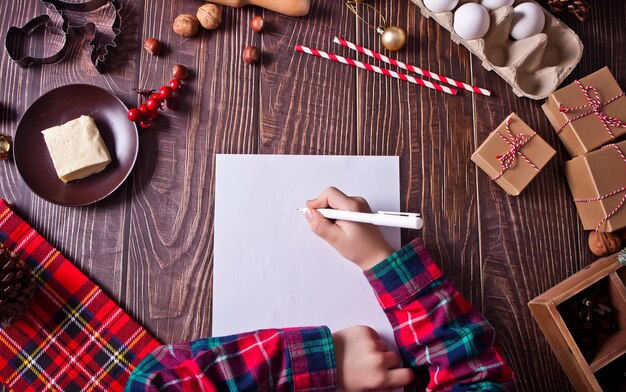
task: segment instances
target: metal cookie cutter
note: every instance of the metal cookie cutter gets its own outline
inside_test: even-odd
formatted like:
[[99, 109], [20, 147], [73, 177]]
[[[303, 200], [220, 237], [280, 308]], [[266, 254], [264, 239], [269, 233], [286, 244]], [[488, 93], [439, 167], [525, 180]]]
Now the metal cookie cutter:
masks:
[[[91, 61], [98, 72], [103, 73], [106, 68], [106, 62], [108, 55], [113, 48], [117, 47], [121, 32], [121, 17], [120, 13], [121, 5], [119, 0], [93, 0], [83, 3], [67, 3], [61, 0], [40, 0], [47, 6], [61, 16], [62, 22], [61, 28], [51, 25], [49, 16], [43, 15], [34, 18], [22, 27], [12, 26], [7, 33], [5, 43], [7, 52], [11, 58], [18, 66], [25, 68], [35, 64], [51, 64], [63, 60], [69, 51], [71, 42], [76, 39], [88, 35], [94, 35], [89, 43], [91, 47], [90, 56]], [[52, 33], [65, 36], [64, 43], [57, 53], [47, 57], [34, 57], [26, 54], [26, 38], [39, 28], [46, 28]], [[98, 31], [96, 24], [92, 22], [73, 24], [71, 19], [67, 14], [68, 12], [81, 13], [89, 13], [110, 4], [113, 8], [115, 16], [111, 26], [112, 38], [108, 38]]]

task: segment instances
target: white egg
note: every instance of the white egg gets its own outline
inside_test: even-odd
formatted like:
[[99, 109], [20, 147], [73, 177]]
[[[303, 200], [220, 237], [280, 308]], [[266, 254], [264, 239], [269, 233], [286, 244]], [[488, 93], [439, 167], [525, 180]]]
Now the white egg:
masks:
[[486, 34], [490, 26], [490, 20], [488, 12], [482, 5], [475, 3], [466, 3], [457, 9], [454, 14], [454, 20], [453, 27], [455, 32], [461, 37], [468, 40], [481, 38]]
[[436, 13], [443, 12], [448, 12], [453, 10], [458, 4], [459, 0], [424, 0], [424, 5], [431, 11]]
[[481, 3], [484, 7], [490, 10], [494, 10], [503, 7], [508, 6], [512, 6], [514, 2], [514, 0], [482, 0]]
[[518, 5], [514, 8], [512, 26], [510, 34], [513, 39], [518, 40], [524, 39], [540, 33], [543, 31], [545, 24], [545, 15], [541, 6], [531, 2], [527, 2]]

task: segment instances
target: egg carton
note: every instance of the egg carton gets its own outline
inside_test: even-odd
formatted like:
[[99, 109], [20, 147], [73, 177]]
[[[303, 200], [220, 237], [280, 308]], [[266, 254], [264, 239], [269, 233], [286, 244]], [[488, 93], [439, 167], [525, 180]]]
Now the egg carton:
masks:
[[[521, 40], [511, 40], [510, 33], [513, 17], [513, 7], [530, 0], [516, 0], [513, 6], [507, 6], [490, 11], [490, 29], [482, 39], [465, 40], [455, 33], [453, 27], [453, 12], [434, 13], [424, 6], [423, 0], [412, 0], [420, 9], [425, 18], [432, 18], [449, 31], [454, 42], [463, 45], [481, 60], [484, 68], [490, 71], [494, 71], [512, 86], [513, 92], [518, 96], [537, 100], [545, 98], [556, 89], [581, 60], [583, 45], [576, 33], [542, 7], [545, 17], [545, 25], [543, 32]], [[460, 0], [459, 5], [472, 1]]]

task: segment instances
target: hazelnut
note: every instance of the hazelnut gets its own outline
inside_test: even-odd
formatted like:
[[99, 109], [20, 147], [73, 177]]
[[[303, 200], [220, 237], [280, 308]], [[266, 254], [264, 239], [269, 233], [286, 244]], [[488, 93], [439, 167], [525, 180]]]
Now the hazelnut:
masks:
[[251, 19], [251, 20], [249, 24], [251, 29], [256, 32], [259, 33], [263, 31], [264, 27], [264, 19], [260, 16], [256, 16]]
[[218, 28], [221, 23], [222, 19], [222, 11], [220, 6], [213, 4], [208, 3], [198, 8], [196, 15], [201, 25], [206, 29], [212, 30]]
[[147, 52], [152, 55], [159, 55], [161, 52], [163, 48], [163, 44], [158, 40], [154, 38], [150, 37], [144, 41], [144, 42], [143, 46], [146, 51]]
[[198, 31], [200, 24], [198, 19], [196, 16], [188, 14], [181, 14], [174, 20], [173, 24], [173, 28], [174, 32], [183, 37], [192, 37], [196, 35]]
[[589, 235], [588, 242], [589, 247], [592, 253], [597, 256], [603, 257], [617, 252], [621, 249], [622, 245], [622, 240], [618, 234], [614, 233], [608, 233], [592, 231]]
[[184, 80], [187, 79], [188, 75], [188, 69], [184, 66], [180, 64], [175, 64], [172, 71], [172, 75], [174, 79]]
[[260, 58], [260, 53], [258, 49], [254, 46], [251, 45], [244, 48], [243, 55], [243, 59], [244, 63], [248, 64], [252, 64], [258, 62]]

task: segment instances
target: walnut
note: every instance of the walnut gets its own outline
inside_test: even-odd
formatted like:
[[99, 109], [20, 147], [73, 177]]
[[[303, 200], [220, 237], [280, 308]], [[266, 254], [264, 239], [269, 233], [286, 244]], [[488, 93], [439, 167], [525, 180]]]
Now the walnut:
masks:
[[592, 253], [597, 256], [603, 257], [617, 252], [621, 249], [622, 245], [622, 240], [618, 234], [614, 233], [608, 233], [592, 231], [589, 235], [588, 242], [589, 247]]
[[206, 29], [212, 30], [218, 28], [221, 23], [222, 19], [222, 11], [220, 6], [213, 4], [208, 3], [198, 8], [196, 15], [201, 25]]
[[174, 32], [181, 36], [188, 38], [196, 35], [199, 29], [200, 24], [198, 19], [196, 16], [188, 14], [181, 14], [174, 20], [173, 24], [173, 28]]

